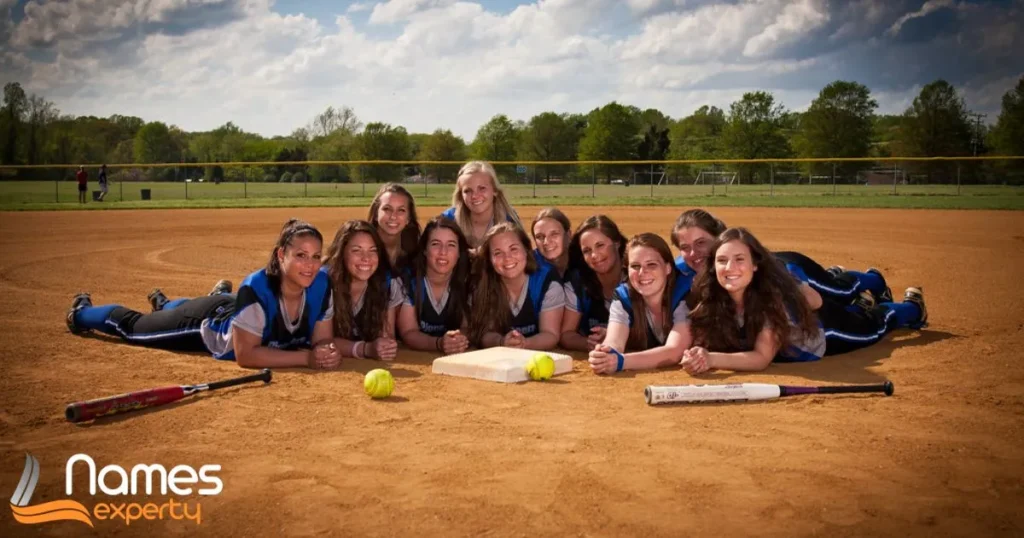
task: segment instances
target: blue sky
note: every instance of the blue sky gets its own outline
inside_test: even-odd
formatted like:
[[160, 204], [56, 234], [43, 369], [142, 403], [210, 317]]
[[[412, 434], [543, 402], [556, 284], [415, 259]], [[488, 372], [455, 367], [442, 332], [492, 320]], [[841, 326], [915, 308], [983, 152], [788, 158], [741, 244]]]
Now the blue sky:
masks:
[[480, 125], [499, 112], [524, 121], [543, 111], [585, 112], [613, 100], [643, 108], [654, 107], [676, 119], [705, 104], [727, 108], [746, 91], [768, 90], [790, 110], [804, 110], [823, 86], [836, 79], [855, 80], [870, 87], [882, 113], [901, 113], [925, 84], [942, 77], [957, 86], [970, 109], [998, 117], [1001, 96], [1024, 74], [1024, 0], [729, 0], [541, 0], [537, 1], [407, 0], [332, 2], [321, 0], [130, 0], [49, 2], [0, 0], [0, 83], [19, 81], [28, 92], [48, 97], [65, 114], [130, 114], [195, 130], [212, 129], [229, 121], [266, 136], [290, 134], [328, 106], [350, 106], [363, 122], [384, 121], [419, 133], [445, 127], [470, 140]]

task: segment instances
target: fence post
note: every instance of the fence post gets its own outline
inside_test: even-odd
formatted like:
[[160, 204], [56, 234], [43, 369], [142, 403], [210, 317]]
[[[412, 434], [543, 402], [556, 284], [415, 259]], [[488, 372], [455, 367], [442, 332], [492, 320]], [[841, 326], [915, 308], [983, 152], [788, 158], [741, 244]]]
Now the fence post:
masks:
[[769, 163], [770, 167], [770, 196], [774, 196], [774, 163], [772, 162], [773, 163]]
[[[421, 173], [420, 175], [424, 185], [424, 198], [428, 197], [427, 176], [426, 171], [426, 167], [421, 167], [420, 171]], [[440, 171], [439, 173], [439, 179], [440, 177]]]
[[122, 181], [119, 182], [120, 200], [122, 202], [124, 201], [123, 190], [123, 178]]
[[596, 198], [596, 166], [592, 165], [592, 198]]
[[305, 173], [304, 176], [304, 197], [308, 199], [308, 177]]
[[893, 177], [893, 186], [892, 195], [896, 195], [897, 184], [898, 166], [898, 162], [894, 162]]
[[360, 164], [359, 167], [359, 172], [360, 176], [361, 186], [362, 197], [366, 197], [365, 188], [365, 174], [364, 165]]
[[[189, 199], [188, 194], [188, 183], [187, 179], [189, 178], [185, 178], [184, 184], [185, 200], [187, 200]], [[176, 175], [177, 177], [177, 172]]]
[[958, 197], [961, 193], [961, 166], [960, 162], [957, 162], [957, 195]]
[[59, 203], [59, 188], [60, 174], [58, 169], [58, 173], [55, 178], [55, 203]]
[[247, 184], [248, 172], [246, 171], [243, 176], [243, 198], [247, 200]]
[[715, 181], [716, 180], [712, 179], [712, 188], [711, 195], [714, 196], [715, 194]]
[[537, 178], [537, 166], [533, 165], [534, 170], [533, 181], [533, 197], [536, 198]]
[[654, 193], [653, 172], [654, 166], [653, 162], [650, 166], [649, 180], [650, 184], [650, 189], [651, 197], [654, 198]]
[[837, 181], [836, 174], [836, 164], [834, 161], [832, 169], [833, 196], [837, 195], [836, 194], [836, 185]]

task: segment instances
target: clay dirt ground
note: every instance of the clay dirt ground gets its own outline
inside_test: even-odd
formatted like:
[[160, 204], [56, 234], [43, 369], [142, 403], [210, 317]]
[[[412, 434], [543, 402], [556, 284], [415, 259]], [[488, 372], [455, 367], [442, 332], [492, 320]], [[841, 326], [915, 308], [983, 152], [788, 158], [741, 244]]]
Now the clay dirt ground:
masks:
[[[776, 365], [758, 375], [715, 374], [693, 379], [677, 368], [599, 378], [578, 360], [574, 372], [550, 382], [507, 385], [431, 375], [432, 354], [403, 351], [391, 368], [398, 381], [393, 399], [373, 402], [362, 391], [362, 375], [379, 362], [347, 360], [340, 372], [276, 371], [272, 385], [229, 389], [173, 406], [76, 426], [63, 420], [68, 402], [161, 385], [210, 381], [242, 374], [234, 363], [127, 346], [101, 337], [72, 336], [63, 323], [73, 293], [88, 289], [97, 304], [116, 302], [143, 308], [153, 286], [175, 296], [204, 294], [218, 278], [240, 279], [264, 264], [282, 221], [298, 215], [320, 226], [330, 238], [343, 219], [365, 216], [365, 208], [0, 213], [0, 327], [3, 343], [0, 353], [0, 487], [5, 495], [17, 485], [27, 451], [39, 459], [42, 475], [32, 503], [64, 499], [64, 464], [74, 453], [85, 452], [103, 464], [222, 465], [223, 492], [217, 497], [189, 496], [183, 500], [202, 503], [202, 525], [187, 521], [96, 522], [95, 530], [75, 521], [21, 526], [6, 508], [0, 518], [3, 535], [396, 536], [740, 536], [1021, 535], [1024, 531], [1024, 369], [1020, 366], [1024, 303], [1019, 281], [1024, 259], [1024, 212], [959, 211], [716, 209], [726, 223], [751, 227], [770, 248], [800, 250], [826, 263], [882, 268], [898, 295], [908, 285], [924, 285], [932, 325], [924, 331], [899, 331], [871, 349], [810, 364]], [[800, 397], [772, 402], [691, 407], [648, 407], [642, 398], [645, 385], [752, 381], [803, 384], [869, 383], [892, 379], [896, 396]], [[566, 210], [573, 222], [602, 210], [614, 217], [627, 235], [648, 230], [667, 233], [678, 211], [664, 208], [580, 208]], [[84, 494], [87, 478], [79, 472], [73, 497], [88, 506], [114, 498]], [[440, 210], [421, 207], [421, 221]]]

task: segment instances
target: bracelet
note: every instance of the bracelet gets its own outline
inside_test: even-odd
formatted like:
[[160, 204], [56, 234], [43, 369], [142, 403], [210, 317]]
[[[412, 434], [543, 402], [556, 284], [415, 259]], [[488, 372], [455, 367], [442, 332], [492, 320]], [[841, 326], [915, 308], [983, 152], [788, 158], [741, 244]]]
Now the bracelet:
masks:
[[365, 341], [361, 341], [357, 343], [362, 345], [362, 349], [359, 351], [358, 358], [367, 358], [365, 357], [366, 349], [366, 343]]
[[436, 338], [435, 343], [435, 347], [437, 351], [442, 352], [443, 352], [442, 342], [444, 337], [442, 336]]
[[622, 371], [624, 367], [624, 355], [617, 350], [611, 347], [611, 351], [617, 358], [617, 367], [616, 372]]
[[350, 350], [350, 356], [357, 359], [358, 355], [356, 353], [356, 349], [359, 343], [357, 340], [355, 343], [354, 341]]

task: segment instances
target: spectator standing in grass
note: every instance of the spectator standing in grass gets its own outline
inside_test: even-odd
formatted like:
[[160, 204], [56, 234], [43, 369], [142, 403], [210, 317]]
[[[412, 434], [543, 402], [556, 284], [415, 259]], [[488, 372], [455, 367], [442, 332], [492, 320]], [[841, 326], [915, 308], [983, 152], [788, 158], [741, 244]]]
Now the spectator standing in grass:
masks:
[[83, 204], [86, 203], [87, 181], [88, 175], [83, 166], [80, 166], [76, 174], [76, 178], [78, 187], [78, 193], [79, 203]]

